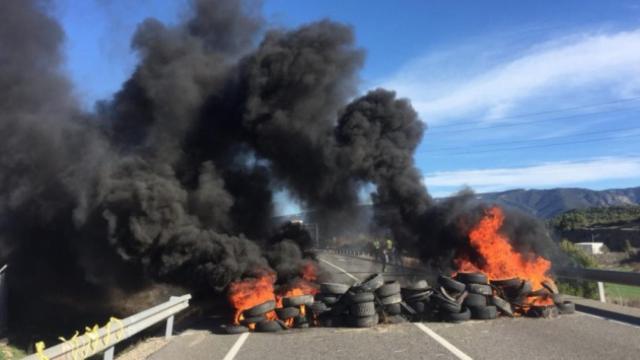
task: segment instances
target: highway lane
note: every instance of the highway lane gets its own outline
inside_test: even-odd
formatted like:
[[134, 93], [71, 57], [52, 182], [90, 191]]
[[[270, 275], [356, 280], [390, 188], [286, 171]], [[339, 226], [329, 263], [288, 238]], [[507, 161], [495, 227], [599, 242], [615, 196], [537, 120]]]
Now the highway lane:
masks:
[[[409, 323], [380, 325], [372, 329], [332, 328], [315, 328], [270, 334], [253, 333], [241, 339], [239, 335], [217, 335], [204, 331], [188, 331], [176, 337], [166, 346], [149, 358], [154, 360], [177, 359], [280, 360], [284, 358], [301, 359], [507, 359], [640, 359], [640, 327], [608, 320], [581, 313], [552, 319], [505, 318], [489, 321], [471, 321], [460, 324], [428, 323], [419, 326]], [[323, 270], [332, 275], [334, 281], [353, 283], [355, 278], [365, 278], [368, 271], [379, 271], [379, 265], [366, 260], [326, 253], [318, 255]]]

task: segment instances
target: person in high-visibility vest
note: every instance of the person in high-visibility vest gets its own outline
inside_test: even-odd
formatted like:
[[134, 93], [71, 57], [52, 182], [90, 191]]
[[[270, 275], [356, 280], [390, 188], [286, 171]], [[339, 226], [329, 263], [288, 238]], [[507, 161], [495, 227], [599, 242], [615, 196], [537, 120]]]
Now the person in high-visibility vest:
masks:
[[379, 240], [378, 239], [374, 239], [373, 244], [374, 255], [376, 259], [380, 260], [380, 254], [381, 244]]

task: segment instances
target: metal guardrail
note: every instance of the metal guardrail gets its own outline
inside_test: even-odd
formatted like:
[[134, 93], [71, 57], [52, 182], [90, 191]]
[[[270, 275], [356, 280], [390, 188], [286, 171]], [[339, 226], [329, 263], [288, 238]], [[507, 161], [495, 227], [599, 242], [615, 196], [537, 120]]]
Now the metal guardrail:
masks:
[[608, 270], [585, 268], [577, 268], [566, 267], [562, 268], [555, 268], [554, 271], [557, 277], [568, 279], [593, 281], [597, 282], [600, 302], [606, 302], [606, 296], [604, 287], [604, 283], [610, 283], [634, 286], [640, 286], [640, 273], [634, 272], [628, 272], [612, 270]]
[[179, 297], [172, 297], [166, 302], [148, 309], [124, 319], [113, 322], [111, 321], [105, 326], [85, 335], [75, 338], [24, 358], [26, 360], [32, 360], [83, 359], [104, 352], [104, 360], [113, 360], [115, 346], [120, 342], [166, 319], [165, 338], [171, 337], [173, 330], [174, 315], [188, 307], [191, 295], [187, 294]]

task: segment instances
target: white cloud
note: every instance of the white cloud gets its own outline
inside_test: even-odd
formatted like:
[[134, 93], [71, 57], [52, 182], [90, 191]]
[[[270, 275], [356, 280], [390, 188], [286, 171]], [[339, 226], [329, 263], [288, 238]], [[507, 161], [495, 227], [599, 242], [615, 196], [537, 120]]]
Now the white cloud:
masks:
[[424, 183], [438, 195], [446, 195], [452, 191], [466, 185], [471, 187], [480, 192], [495, 191], [513, 188], [540, 188], [572, 185], [601, 181], [627, 179], [640, 179], [640, 157], [606, 157], [592, 159], [584, 161], [567, 161], [551, 162], [527, 167], [484, 169], [476, 169], [436, 172], [426, 174], [423, 179]]
[[[602, 89], [613, 91], [619, 96], [633, 96], [640, 88], [640, 29], [632, 31], [592, 35], [577, 35], [533, 46], [524, 52], [509, 56], [509, 59], [487, 64], [481, 49], [476, 48], [474, 53], [466, 49], [460, 52], [450, 50], [440, 54], [432, 54], [412, 62], [381, 85], [399, 90], [399, 95], [409, 97], [422, 117], [431, 123], [444, 121], [448, 118], [470, 114], [481, 114], [487, 119], [503, 115], [521, 101], [536, 97], [557, 96], [562, 93], [575, 95], [576, 91], [587, 91]], [[450, 74], [449, 81], [443, 81], [438, 74]], [[463, 76], [455, 76], [457, 68], [465, 72]]]

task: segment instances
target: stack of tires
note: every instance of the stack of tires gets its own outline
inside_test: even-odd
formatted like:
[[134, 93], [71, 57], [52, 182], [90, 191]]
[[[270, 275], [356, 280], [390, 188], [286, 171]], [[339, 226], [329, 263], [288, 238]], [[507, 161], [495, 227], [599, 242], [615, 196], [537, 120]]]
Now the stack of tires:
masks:
[[401, 303], [403, 299], [401, 293], [401, 289], [400, 284], [396, 281], [386, 281], [382, 286], [378, 288], [375, 292], [376, 297], [379, 303], [382, 305], [384, 313], [387, 315], [393, 316], [400, 315], [402, 310]]
[[489, 283], [487, 276], [481, 273], [465, 272], [459, 272], [456, 276], [456, 280], [461, 283], [465, 284], [465, 290], [467, 294], [462, 303], [465, 306], [470, 310], [471, 318], [484, 320], [497, 318], [498, 314], [498, 309], [493, 303], [493, 290]]
[[374, 302], [375, 298], [374, 293], [370, 290], [359, 287], [354, 287], [347, 292], [346, 299], [349, 305], [349, 314], [347, 323], [352, 326], [357, 327], [373, 327], [378, 323], [379, 319]]
[[313, 313], [319, 321], [320, 325], [330, 327], [340, 326], [343, 322], [342, 320], [346, 307], [342, 304], [346, 300], [342, 299], [345, 293], [349, 290], [350, 286], [348, 285], [337, 283], [320, 283], [320, 292], [315, 297], [315, 302], [312, 304], [311, 309]]
[[373, 294], [384, 285], [384, 278], [379, 274], [373, 274], [361, 282], [361, 283], [351, 287], [345, 295], [346, 302], [349, 308], [349, 315], [347, 323], [352, 326], [357, 327], [372, 327], [378, 324], [379, 318], [375, 302], [376, 296]]
[[575, 311], [575, 305], [573, 302], [564, 300], [562, 296], [561, 296], [557, 287], [552, 281], [543, 281], [542, 283], [543, 289], [548, 292], [558, 310], [559, 314], [563, 314], [564, 315], [569, 314], [573, 314]]
[[408, 306], [415, 311], [419, 319], [424, 315], [428, 308], [428, 305], [430, 301], [430, 296], [432, 292], [426, 280], [420, 280], [409, 285], [401, 289], [401, 296], [403, 301], [405, 301]]
[[276, 309], [276, 314], [280, 320], [293, 320], [293, 327], [298, 328], [305, 328], [309, 327], [309, 320], [306, 314], [302, 315], [301, 310], [302, 306], [308, 307], [312, 307], [314, 303], [314, 296], [310, 295], [302, 295], [300, 296], [282, 298], [282, 303], [283, 307]]
[[438, 317], [443, 321], [452, 322], [460, 322], [468, 320], [471, 318], [471, 313], [469, 308], [465, 305], [463, 305], [465, 300], [468, 295], [465, 284], [455, 280], [450, 277], [442, 275], [438, 277], [438, 289], [432, 294], [431, 299], [432, 305], [437, 312]]

